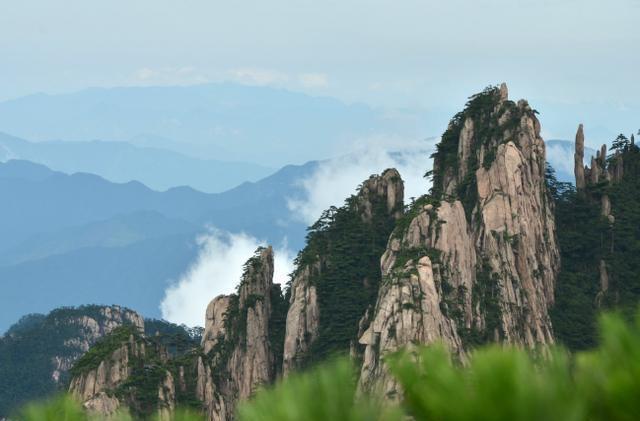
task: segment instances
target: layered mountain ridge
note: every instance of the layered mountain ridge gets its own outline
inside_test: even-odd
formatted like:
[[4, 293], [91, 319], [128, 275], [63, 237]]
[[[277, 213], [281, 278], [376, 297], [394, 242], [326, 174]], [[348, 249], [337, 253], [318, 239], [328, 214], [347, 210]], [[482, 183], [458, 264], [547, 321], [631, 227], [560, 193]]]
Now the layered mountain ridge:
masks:
[[[328, 209], [309, 230], [306, 247], [300, 252], [287, 290], [273, 284], [273, 249], [260, 247], [247, 263], [236, 294], [216, 297], [207, 308], [205, 329], [201, 346], [190, 351], [184, 360], [168, 356], [160, 367], [171, 366], [150, 388], [156, 397], [149, 409], [171, 410], [181, 399], [164, 399], [180, 389], [175, 380], [181, 376], [209, 420], [232, 420], [238, 403], [251, 397], [259, 389], [335, 354], [349, 354], [360, 368], [359, 389], [383, 394], [388, 400], [401, 399], [402, 392], [388, 372], [384, 357], [395, 351], [416, 345], [443, 342], [463, 364], [474, 347], [493, 341], [533, 349], [565, 341], [567, 327], [558, 321], [558, 301], [564, 305], [564, 320], [572, 319], [581, 305], [565, 305], [568, 296], [557, 293], [571, 285], [574, 267], [570, 260], [568, 269], [560, 264], [567, 254], [567, 237], [556, 226], [556, 215], [563, 215], [566, 204], [558, 199], [564, 190], [573, 188], [554, 181], [546, 164], [545, 147], [535, 110], [525, 101], [509, 101], [506, 85], [490, 87], [471, 97], [464, 110], [453, 118], [433, 156], [432, 190], [405, 206], [402, 179], [393, 168], [365, 180], [356, 194], [346, 200], [344, 207]], [[597, 203], [596, 219], [612, 227], [618, 224], [616, 209], [625, 204], [614, 187], [635, 171], [635, 160], [607, 156], [604, 149], [588, 169], [582, 169], [591, 181], [586, 195], [580, 181], [576, 197], [583, 197], [589, 207]], [[607, 271], [614, 259], [620, 259], [612, 236], [608, 255], [595, 261], [595, 272], [600, 284], [600, 298], [590, 298], [594, 306], [630, 300], [631, 292], [620, 284], [619, 271]], [[131, 387], [125, 399], [114, 393], [119, 405], [140, 409], [141, 396]], [[622, 143], [623, 155], [637, 152], [633, 142]], [[151, 366], [137, 350], [135, 368]], [[592, 276], [594, 266], [580, 269]], [[583, 157], [576, 156], [576, 166], [582, 166]], [[122, 337], [121, 344], [131, 343], [131, 337]], [[131, 364], [118, 356], [119, 366]], [[122, 381], [110, 387], [122, 391]], [[577, 140], [576, 155], [582, 150]], [[82, 399], [88, 408], [90, 399]]]

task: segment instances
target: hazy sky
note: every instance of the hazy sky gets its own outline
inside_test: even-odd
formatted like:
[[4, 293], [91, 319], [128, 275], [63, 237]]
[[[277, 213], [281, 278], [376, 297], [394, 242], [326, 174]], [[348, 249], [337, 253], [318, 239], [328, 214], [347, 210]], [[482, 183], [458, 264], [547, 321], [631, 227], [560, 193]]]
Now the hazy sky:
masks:
[[65, 92], [91, 86], [185, 84], [224, 80], [273, 85], [387, 106], [416, 106], [457, 105], [469, 94], [490, 83], [505, 81], [522, 96], [560, 103], [610, 103], [622, 106], [639, 103], [640, 35], [640, 0], [438, 0], [323, 0], [216, 1], [212, 0], [120, 0], [98, 1], [76, 0], [5, 0], [0, 15], [0, 100], [35, 92]]

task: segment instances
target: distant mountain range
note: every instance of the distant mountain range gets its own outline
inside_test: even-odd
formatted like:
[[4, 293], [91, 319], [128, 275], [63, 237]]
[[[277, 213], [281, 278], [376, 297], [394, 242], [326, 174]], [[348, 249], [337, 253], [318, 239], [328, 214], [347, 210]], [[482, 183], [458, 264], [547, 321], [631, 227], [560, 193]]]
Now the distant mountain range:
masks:
[[274, 172], [272, 168], [246, 162], [230, 162], [196, 158], [159, 147], [140, 147], [127, 142], [90, 141], [84, 142], [57, 141], [31, 142], [0, 132], [0, 161], [15, 159], [27, 160], [45, 165], [56, 170], [68, 173], [83, 172], [92, 173], [118, 183], [136, 180], [156, 190], [166, 190], [172, 187], [187, 186], [206, 192], [220, 192], [235, 187], [245, 181], [256, 181]]
[[[290, 249], [299, 251], [303, 246], [307, 225], [293, 215], [287, 201], [303, 198], [306, 193], [300, 181], [312, 175], [319, 165], [316, 160], [300, 166], [288, 166], [257, 182], [247, 182], [223, 193], [206, 194], [189, 187], [172, 188], [163, 192], [156, 191], [139, 182], [114, 183], [96, 175], [85, 173], [66, 174], [25, 160], [12, 160], [0, 164], [0, 197], [8, 198], [0, 208], [0, 303], [0, 333], [25, 313], [48, 311], [58, 306], [91, 303], [111, 304], [118, 303], [137, 309], [147, 317], [160, 317], [158, 306], [169, 281], [177, 279], [195, 259], [199, 250], [195, 239], [210, 226], [231, 232], [243, 232], [277, 246], [286, 238]], [[568, 141], [552, 140], [547, 142], [547, 158], [556, 169], [560, 181], [572, 181], [573, 143]], [[585, 157], [595, 152], [587, 150]]]
[[45, 312], [60, 305], [76, 305], [84, 303], [121, 303], [132, 307], [151, 317], [160, 317], [158, 306], [168, 282], [184, 272], [199, 251], [194, 239], [209, 226], [232, 232], [243, 232], [277, 245], [285, 238], [292, 249], [302, 248], [306, 226], [292, 217], [286, 203], [289, 198], [299, 198], [303, 192], [297, 181], [307, 176], [317, 167], [317, 161], [298, 166], [289, 166], [255, 183], [246, 183], [221, 194], [206, 194], [187, 187], [174, 188], [164, 192], [155, 191], [138, 182], [112, 183], [96, 175], [81, 173], [68, 175], [28, 161], [12, 160], [0, 165], [0, 197], [7, 198], [0, 207], [0, 309], [0, 333], [21, 316], [30, 312]]
[[332, 98], [312, 96], [269, 87], [246, 86], [232, 83], [220, 83], [183, 87], [147, 87], [93, 88], [73, 93], [56, 95], [36, 94], [0, 103], [0, 130], [22, 138], [37, 141], [60, 139], [71, 141], [85, 141], [96, 139], [114, 141], [131, 141], [141, 146], [168, 149], [196, 158], [229, 161], [255, 162], [270, 167], [279, 167], [288, 163], [300, 163], [315, 159], [332, 157], [345, 141], [360, 140], [370, 135], [389, 133], [419, 138], [425, 133], [416, 129], [419, 119], [409, 120], [407, 115], [390, 114], [357, 104], [351, 105]]

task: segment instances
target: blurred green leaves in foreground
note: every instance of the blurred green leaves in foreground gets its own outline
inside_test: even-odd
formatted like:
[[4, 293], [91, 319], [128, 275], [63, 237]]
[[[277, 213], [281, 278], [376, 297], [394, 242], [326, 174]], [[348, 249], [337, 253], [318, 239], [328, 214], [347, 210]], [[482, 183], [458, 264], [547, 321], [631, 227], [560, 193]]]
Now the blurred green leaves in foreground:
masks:
[[[385, 403], [380, 397], [360, 396], [356, 390], [357, 373], [348, 359], [338, 359], [306, 372], [290, 376], [273, 387], [260, 390], [251, 401], [242, 403], [238, 409], [238, 420], [243, 421], [316, 421], [406, 420], [408, 415], [417, 420], [563, 420], [640, 420], [640, 312], [634, 324], [625, 323], [618, 315], [604, 315], [600, 321], [600, 343], [597, 349], [572, 355], [558, 348], [532, 354], [520, 349], [491, 345], [472, 352], [464, 365], [454, 362], [443, 346], [433, 346], [404, 351], [389, 356], [387, 363], [404, 391], [402, 403], [396, 404]], [[26, 407], [21, 418], [28, 421], [57, 420], [90, 420], [71, 399], [63, 397], [48, 403]], [[192, 414], [178, 413], [172, 420], [189, 421], [199, 419]]]

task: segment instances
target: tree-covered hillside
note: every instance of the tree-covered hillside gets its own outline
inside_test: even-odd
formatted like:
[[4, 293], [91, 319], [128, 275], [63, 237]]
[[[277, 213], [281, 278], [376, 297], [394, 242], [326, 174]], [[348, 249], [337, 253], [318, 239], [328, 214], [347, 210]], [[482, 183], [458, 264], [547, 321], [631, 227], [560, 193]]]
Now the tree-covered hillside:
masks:
[[[331, 207], [308, 229], [307, 244], [296, 258], [296, 270], [292, 275], [292, 280], [307, 268], [311, 268], [310, 282], [317, 289], [319, 310], [319, 325], [316, 339], [310, 348], [307, 362], [317, 362], [335, 353], [348, 351], [352, 340], [356, 339], [359, 321], [365, 313], [367, 307], [375, 303], [381, 278], [380, 267], [380, 258], [385, 249], [389, 237], [395, 225], [396, 217], [402, 210], [401, 196], [396, 209], [388, 209], [389, 204], [386, 196], [366, 192], [362, 184], [356, 194], [348, 198], [342, 207]], [[396, 175], [390, 181], [394, 183], [403, 183]]]
[[[640, 299], [640, 150], [631, 138], [621, 135], [612, 143], [607, 156], [596, 159], [596, 164], [610, 172], [622, 161], [622, 178], [614, 177], [610, 180], [605, 176], [596, 183], [588, 182], [584, 190], [578, 190], [570, 183], [560, 183], [549, 177], [556, 200], [557, 233], [561, 251], [562, 267], [557, 283], [555, 307], [552, 314], [555, 332], [559, 341], [574, 350], [594, 347], [597, 341], [596, 328], [597, 313], [606, 309], [617, 309], [626, 315], [634, 314]], [[602, 206], [604, 195], [610, 199], [610, 217], [605, 216]]]
[[[8, 330], [4, 336], [0, 337], [0, 417], [6, 416], [26, 402], [36, 399], [41, 399], [52, 394], [66, 389], [70, 378], [68, 370], [74, 362], [78, 358], [97, 340], [116, 326], [136, 322], [140, 316], [130, 310], [115, 306], [109, 307], [93, 305], [88, 305], [75, 308], [59, 308], [46, 315], [32, 314], [25, 316]], [[165, 345], [170, 352], [179, 353], [200, 343], [199, 331], [195, 331], [160, 320], [149, 320], [145, 325], [146, 333]]]

